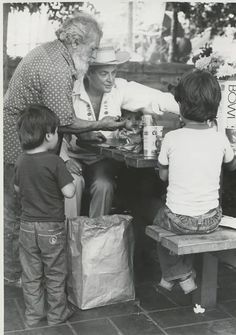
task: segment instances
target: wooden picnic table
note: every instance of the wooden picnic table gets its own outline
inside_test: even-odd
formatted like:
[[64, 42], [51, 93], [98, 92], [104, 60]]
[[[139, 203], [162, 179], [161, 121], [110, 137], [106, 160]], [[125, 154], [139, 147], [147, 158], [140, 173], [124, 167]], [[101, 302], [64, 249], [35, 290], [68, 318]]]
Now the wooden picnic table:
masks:
[[[153, 168], [157, 167], [157, 156], [152, 158], [146, 158], [143, 154], [139, 154], [120, 149], [120, 146], [125, 143], [117, 139], [107, 139], [107, 141], [103, 143], [96, 143], [88, 141], [80, 141], [80, 147], [99, 155], [116, 160], [116, 161], [123, 162], [129, 167], [140, 168]], [[78, 154], [74, 151], [70, 151], [69, 156], [73, 158], [77, 158]]]

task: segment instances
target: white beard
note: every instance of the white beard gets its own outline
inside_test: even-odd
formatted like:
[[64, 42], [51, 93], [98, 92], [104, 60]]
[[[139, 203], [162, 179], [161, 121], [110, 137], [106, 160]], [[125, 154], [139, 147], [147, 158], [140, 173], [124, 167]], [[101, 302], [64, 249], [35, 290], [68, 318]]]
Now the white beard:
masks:
[[77, 79], [79, 83], [80, 86], [83, 81], [84, 77], [88, 69], [89, 65], [89, 60], [87, 55], [84, 50], [80, 47], [81, 48], [78, 48], [73, 52], [72, 57], [77, 74], [78, 78]]

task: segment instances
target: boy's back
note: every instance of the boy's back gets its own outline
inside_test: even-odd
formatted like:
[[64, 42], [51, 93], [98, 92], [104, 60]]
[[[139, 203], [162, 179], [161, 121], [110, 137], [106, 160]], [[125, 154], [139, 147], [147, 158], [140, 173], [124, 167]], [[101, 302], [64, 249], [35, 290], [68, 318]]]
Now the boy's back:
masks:
[[186, 127], [170, 132], [165, 137], [159, 158], [159, 162], [163, 165], [169, 165], [169, 183], [167, 195], [167, 205], [174, 213], [192, 216], [201, 215], [218, 206], [218, 194], [220, 183], [220, 178], [221, 166], [223, 162], [230, 162], [233, 158], [229, 142], [224, 135], [218, 132], [213, 128], [202, 128], [198, 129], [190, 127]]
[[64, 186], [72, 182], [73, 178], [72, 177], [65, 168], [65, 164], [61, 158], [54, 154], [53, 154], [46, 151], [32, 154], [23, 153], [18, 159], [16, 163], [16, 169], [15, 184], [19, 186], [22, 206], [22, 212], [21, 219], [28, 221], [64, 221], [64, 197], [61, 190]]

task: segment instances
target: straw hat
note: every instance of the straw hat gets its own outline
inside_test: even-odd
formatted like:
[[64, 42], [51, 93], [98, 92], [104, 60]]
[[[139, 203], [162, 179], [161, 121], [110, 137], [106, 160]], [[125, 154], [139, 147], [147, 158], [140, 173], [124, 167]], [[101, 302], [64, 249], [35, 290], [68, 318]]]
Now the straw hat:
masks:
[[91, 65], [116, 65], [121, 64], [126, 62], [130, 59], [130, 55], [128, 52], [124, 51], [115, 51], [113, 47], [111, 46], [102, 46], [100, 47], [99, 47], [95, 61], [90, 64]]

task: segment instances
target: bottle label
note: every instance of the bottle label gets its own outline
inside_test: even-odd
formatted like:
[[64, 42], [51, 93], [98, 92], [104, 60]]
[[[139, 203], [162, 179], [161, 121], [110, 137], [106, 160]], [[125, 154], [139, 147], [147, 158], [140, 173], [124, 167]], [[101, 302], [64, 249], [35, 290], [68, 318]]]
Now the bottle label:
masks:
[[159, 127], [157, 126], [145, 126], [143, 130], [143, 146], [144, 156], [147, 157], [153, 157], [157, 156], [159, 147], [160, 147], [159, 142], [158, 131], [160, 134], [160, 132], [157, 128]]

